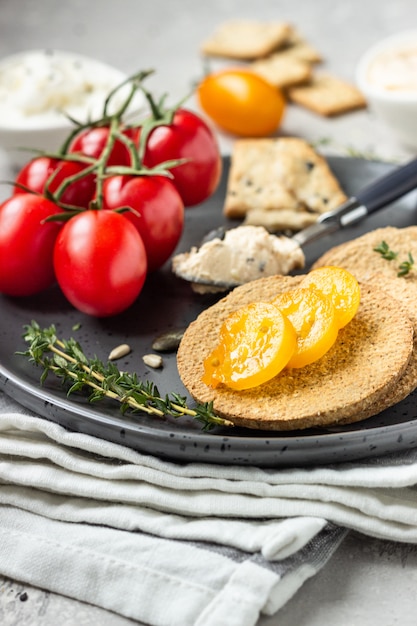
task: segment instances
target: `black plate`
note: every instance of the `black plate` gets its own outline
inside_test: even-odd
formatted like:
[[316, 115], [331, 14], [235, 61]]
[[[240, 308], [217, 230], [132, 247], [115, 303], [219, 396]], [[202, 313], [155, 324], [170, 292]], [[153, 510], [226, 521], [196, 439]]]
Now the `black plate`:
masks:
[[[94, 319], [75, 311], [55, 288], [35, 298], [15, 299], [0, 296], [0, 388], [22, 405], [55, 422], [75, 431], [86, 433], [128, 446], [139, 451], [182, 462], [194, 461], [214, 463], [278, 466], [311, 465], [359, 459], [417, 446], [417, 395], [413, 394], [399, 404], [375, 417], [349, 426], [279, 433], [236, 428], [202, 432], [199, 424], [188, 419], [164, 420], [142, 416], [121, 416], [116, 405], [89, 405], [83, 398], [72, 395], [69, 400], [58, 382], [49, 377], [43, 387], [38, 383], [41, 371], [15, 352], [26, 347], [22, 339], [23, 326], [34, 319], [42, 326], [56, 325], [59, 335], [66, 338], [73, 336], [82, 344], [88, 354], [105, 360], [113, 346], [127, 342], [132, 346], [132, 353], [117, 363], [121, 369], [135, 371], [144, 379], [155, 382], [162, 394], [176, 392], [187, 395], [179, 379], [174, 354], [164, 355], [163, 370], [151, 370], [143, 364], [142, 355], [152, 352], [152, 342], [162, 332], [186, 326], [206, 307], [215, 301], [214, 297], [193, 295], [189, 285], [173, 276], [168, 265], [149, 278], [136, 304], [123, 314], [111, 319]], [[416, 197], [414, 192], [356, 226], [315, 243], [305, 250], [308, 264], [330, 247], [377, 227], [386, 225], [405, 226], [417, 223]], [[222, 212], [228, 163], [225, 159], [223, 181], [216, 194], [206, 203], [187, 210], [185, 231], [178, 251], [187, 250], [213, 228], [225, 223]], [[329, 156], [329, 163], [348, 194], [353, 194], [368, 183], [390, 171], [394, 166], [385, 163]], [[82, 324], [78, 331], [73, 330], [75, 324]]]

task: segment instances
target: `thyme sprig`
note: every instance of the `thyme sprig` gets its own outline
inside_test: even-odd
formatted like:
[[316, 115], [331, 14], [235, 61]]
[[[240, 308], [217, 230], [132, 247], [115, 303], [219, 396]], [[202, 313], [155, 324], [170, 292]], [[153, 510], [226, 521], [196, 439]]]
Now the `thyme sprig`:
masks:
[[374, 251], [380, 253], [381, 257], [387, 260], [391, 261], [396, 259], [398, 255], [398, 253], [393, 251], [389, 246], [389, 244], [385, 241], [380, 241], [382, 242], [375, 247], [374, 246]]
[[[383, 259], [390, 261], [398, 259], [398, 253], [392, 250], [387, 242], [383, 240], [380, 244], [379, 244], [373, 248], [374, 251], [379, 253]], [[413, 270], [415, 262], [411, 252], [408, 252], [407, 259], [401, 262], [398, 267], [397, 276], [399, 277], [403, 277], [409, 274]]]
[[79, 343], [73, 338], [67, 340], [58, 338], [55, 325], [42, 329], [36, 321], [32, 321], [30, 325], [25, 325], [23, 338], [29, 345], [28, 349], [18, 354], [28, 357], [29, 361], [44, 368], [40, 378], [42, 385], [50, 372], [63, 381], [63, 385], [67, 387], [67, 395], [89, 389], [88, 401], [94, 403], [106, 398], [116, 401], [120, 404], [120, 411], [124, 414], [129, 410], [133, 413], [141, 412], [156, 417], [170, 416], [176, 418], [187, 416], [191, 417], [202, 424], [205, 431], [209, 430], [215, 426], [234, 426], [231, 422], [214, 414], [212, 403], [197, 404], [193, 410], [187, 406], [186, 398], [175, 393], [161, 397], [155, 383], [140, 381], [136, 373], [121, 372], [113, 362], [105, 363], [96, 357], [88, 358]]

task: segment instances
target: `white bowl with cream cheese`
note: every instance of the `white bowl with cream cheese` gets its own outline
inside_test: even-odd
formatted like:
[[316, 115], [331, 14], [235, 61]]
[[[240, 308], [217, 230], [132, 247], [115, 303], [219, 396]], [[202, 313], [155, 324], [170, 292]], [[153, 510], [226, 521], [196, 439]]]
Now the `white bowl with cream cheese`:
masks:
[[[74, 53], [55, 50], [32, 50], [19, 53], [0, 60], [0, 149], [5, 150], [12, 164], [20, 166], [35, 155], [30, 149], [52, 152], [56, 152], [74, 126], [67, 116], [82, 122], [102, 117], [104, 103], [110, 91], [125, 80], [127, 76], [119, 70], [96, 60]], [[129, 86], [123, 86], [111, 100], [110, 112], [114, 112], [123, 103], [129, 92]], [[129, 115], [145, 110], [145, 99], [142, 93], [137, 91], [128, 110]]]
[[409, 30], [389, 37], [372, 46], [362, 57], [357, 66], [356, 75], [357, 85], [367, 99], [370, 110], [390, 128], [402, 144], [410, 148], [417, 148], [417, 30]]

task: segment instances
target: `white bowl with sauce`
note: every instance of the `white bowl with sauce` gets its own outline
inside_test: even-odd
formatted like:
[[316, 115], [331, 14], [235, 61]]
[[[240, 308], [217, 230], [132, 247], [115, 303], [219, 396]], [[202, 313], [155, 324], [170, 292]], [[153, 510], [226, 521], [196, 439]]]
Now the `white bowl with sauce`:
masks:
[[417, 148], [417, 30], [411, 30], [396, 34], [385, 39], [370, 48], [359, 61], [356, 72], [357, 85], [367, 99], [370, 110], [390, 128], [402, 144], [413, 149]]
[[[74, 127], [67, 114], [81, 123], [102, 117], [104, 102], [110, 91], [124, 81], [128, 77], [124, 73], [113, 67], [98, 61], [75, 53], [56, 50], [30, 50], [13, 55], [0, 60], [0, 149], [6, 150], [6, 157], [13, 166], [19, 167], [35, 155], [34, 150], [56, 152]], [[142, 93], [137, 91], [128, 109], [129, 115], [145, 110], [145, 99]], [[129, 86], [123, 86], [111, 101], [110, 111], [114, 112], [123, 103], [129, 92]]]

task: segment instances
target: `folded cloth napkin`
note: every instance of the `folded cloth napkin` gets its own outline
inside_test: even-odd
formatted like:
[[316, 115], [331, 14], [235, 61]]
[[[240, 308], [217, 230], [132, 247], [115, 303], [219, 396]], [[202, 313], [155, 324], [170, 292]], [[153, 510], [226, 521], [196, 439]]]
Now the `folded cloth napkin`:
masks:
[[305, 469], [280, 469], [169, 462], [87, 435], [69, 432], [53, 422], [20, 411], [0, 414], [0, 574], [111, 610], [125, 616], [156, 626], [253, 626], [261, 613], [272, 615], [327, 562], [351, 528], [375, 537], [417, 544], [417, 449], [368, 461]]

